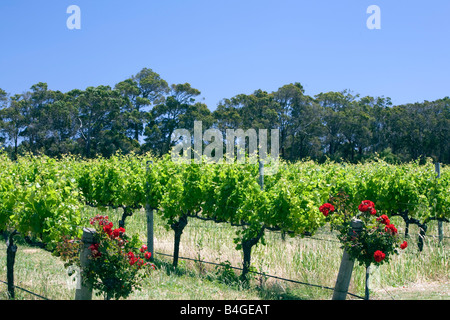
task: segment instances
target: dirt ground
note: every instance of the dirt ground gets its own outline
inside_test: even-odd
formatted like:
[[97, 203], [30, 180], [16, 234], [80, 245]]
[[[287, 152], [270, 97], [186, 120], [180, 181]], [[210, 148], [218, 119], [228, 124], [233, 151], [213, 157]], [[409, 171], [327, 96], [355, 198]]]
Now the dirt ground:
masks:
[[412, 283], [409, 285], [398, 287], [392, 287], [378, 288], [372, 292], [372, 296], [371, 299], [377, 300], [381, 299], [386, 300], [450, 300], [450, 281], [446, 282], [440, 282]]

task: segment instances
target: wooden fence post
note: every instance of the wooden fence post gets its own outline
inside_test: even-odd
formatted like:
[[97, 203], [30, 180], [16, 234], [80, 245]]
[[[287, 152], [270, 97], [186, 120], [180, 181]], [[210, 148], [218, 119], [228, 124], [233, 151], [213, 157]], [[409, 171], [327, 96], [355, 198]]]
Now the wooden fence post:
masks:
[[84, 280], [82, 275], [83, 269], [89, 266], [90, 260], [91, 251], [88, 247], [95, 243], [94, 237], [95, 235], [95, 229], [89, 228], [83, 228], [83, 235], [81, 241], [82, 242], [80, 255], [81, 269], [78, 276], [80, 285], [76, 289], [75, 300], [92, 300], [92, 288], [90, 285], [86, 284]]
[[371, 266], [370, 265], [366, 267], [365, 287], [365, 300], [369, 300], [370, 292], [369, 288], [370, 284], [369, 279]]
[[443, 235], [443, 222], [442, 220], [438, 220], [438, 232], [439, 244], [442, 244], [444, 236]]
[[146, 207], [147, 223], [147, 244], [148, 250], [151, 254], [150, 261], [153, 262], [155, 257], [154, 246], [154, 209], [150, 208], [150, 207], [147, 203]]
[[[147, 222], [147, 244], [148, 250], [151, 254], [151, 256], [150, 261], [153, 262], [155, 258], [154, 245], [154, 209], [150, 207], [148, 199], [149, 182], [147, 181], [147, 197], [145, 209], [146, 210]], [[147, 165], [146, 171], [147, 175], [147, 179], [148, 179], [149, 170], [150, 170], [149, 164], [153, 164], [153, 162], [151, 161], [147, 161], [146, 165]]]
[[[345, 300], [348, 290], [350, 282], [354, 264], [354, 260], [350, 256], [346, 250], [344, 250], [338, 275], [333, 295], [332, 300]], [[352, 235], [354, 230], [357, 234], [361, 232], [362, 228], [362, 220], [354, 220], [350, 223], [352, 228], [350, 232]]]
[[[439, 243], [440, 245], [443, 241], [443, 222], [442, 220], [438, 220], [438, 231]], [[440, 163], [438, 162], [436, 163], [435, 164], [435, 171], [437, 175], [437, 176], [435, 177], [440, 178]]]
[[264, 192], [264, 165], [263, 161], [259, 161], [259, 184], [262, 192], [263, 190]]
[[16, 254], [17, 250], [17, 246], [14, 242], [14, 237], [18, 234], [17, 230], [14, 230], [9, 236], [6, 244], [7, 246], [7, 286], [8, 294], [10, 299], [15, 299], [14, 273], [14, 267]]

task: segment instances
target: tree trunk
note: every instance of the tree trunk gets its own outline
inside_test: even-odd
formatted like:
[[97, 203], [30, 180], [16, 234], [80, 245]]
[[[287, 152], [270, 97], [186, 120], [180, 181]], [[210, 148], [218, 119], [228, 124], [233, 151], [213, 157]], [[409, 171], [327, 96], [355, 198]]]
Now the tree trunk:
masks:
[[243, 260], [243, 270], [241, 275], [241, 279], [245, 282], [249, 281], [247, 276], [250, 270], [251, 262], [251, 251], [253, 246], [257, 244], [263, 235], [264, 233], [265, 227], [263, 226], [260, 230], [256, 237], [245, 240], [244, 239], [242, 240]]
[[173, 267], [177, 267], [178, 263], [179, 253], [179, 248], [181, 237], [182, 234], [184, 229], [188, 222], [187, 217], [187, 215], [182, 215], [178, 221], [178, 222], [172, 224], [171, 227], [174, 231], [175, 232], [174, 241]]
[[119, 227], [125, 228], [125, 222], [126, 218], [133, 215], [133, 209], [129, 208], [130, 207], [123, 206], [123, 211], [122, 216], [120, 221], [119, 219]]
[[423, 244], [424, 239], [427, 229], [427, 225], [425, 224], [419, 224], [419, 230], [418, 247], [420, 252], [424, 251], [423, 250], [423, 248], [424, 242]]
[[90, 136], [86, 142], [86, 148], [85, 153], [86, 151], [86, 157], [89, 158], [90, 158], [90, 154], [91, 144]]

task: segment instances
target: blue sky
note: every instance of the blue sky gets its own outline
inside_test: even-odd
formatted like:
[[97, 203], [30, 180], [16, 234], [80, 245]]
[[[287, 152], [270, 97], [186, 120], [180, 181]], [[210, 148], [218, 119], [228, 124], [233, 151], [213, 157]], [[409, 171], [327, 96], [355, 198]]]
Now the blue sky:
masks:
[[[395, 0], [316, 0], [312, 1], [292, 0], [132, 0], [128, 1], [102, 0], [0, 0], [0, 88], [12, 94], [24, 92], [37, 82], [47, 82], [50, 89], [65, 92], [75, 88], [84, 89], [89, 86], [106, 85], [112, 86], [138, 72], [144, 67], [151, 68], [170, 84], [188, 82], [202, 92], [201, 98], [213, 110], [221, 99], [229, 98], [241, 93], [249, 94], [259, 89], [271, 92], [286, 84], [300, 81], [309, 95], [347, 89], [362, 95], [390, 97], [395, 104], [439, 99], [450, 95], [450, 0], [417, 1]], [[65, 24], [70, 15], [65, 10], [73, 3], [81, 8], [81, 30], [69, 30]], [[370, 15], [366, 11], [369, 5], [378, 5], [381, 10], [381, 30], [369, 30], [365, 24]]]

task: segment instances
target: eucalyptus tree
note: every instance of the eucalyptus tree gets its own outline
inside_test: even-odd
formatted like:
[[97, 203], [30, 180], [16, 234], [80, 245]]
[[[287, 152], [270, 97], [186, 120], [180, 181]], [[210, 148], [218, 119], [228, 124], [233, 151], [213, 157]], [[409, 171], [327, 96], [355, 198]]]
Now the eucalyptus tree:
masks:
[[124, 103], [124, 99], [118, 90], [113, 90], [108, 86], [100, 86], [96, 87], [89, 87], [84, 91], [75, 91], [71, 93], [75, 96], [75, 101], [78, 111], [79, 128], [78, 132], [81, 140], [84, 146], [84, 150], [82, 154], [88, 158], [94, 155], [92, 151], [96, 151], [97, 147], [106, 131], [111, 131], [117, 124], [118, 116], [120, 112], [120, 108]]
[[174, 143], [171, 141], [172, 135], [176, 129], [193, 129], [194, 120], [201, 120], [205, 115], [207, 116], [210, 112], [204, 104], [195, 102], [195, 97], [199, 96], [201, 92], [197, 89], [193, 88], [188, 82], [183, 84], [172, 84], [169, 95], [166, 97], [165, 102], [154, 106], [150, 113], [150, 119], [145, 129], [145, 149], [153, 150], [156, 154], [161, 155], [169, 152]]
[[124, 99], [124, 103], [121, 109], [121, 116], [126, 129], [126, 134], [138, 142], [144, 130], [144, 124], [147, 119], [148, 121], [148, 110], [146, 110], [149, 106], [156, 105], [164, 102], [166, 93], [168, 93], [169, 87], [166, 81], [160, 77], [160, 75], [152, 70], [153, 69], [144, 68], [137, 74], [127, 79], [116, 84], [115, 89], [119, 90]]

